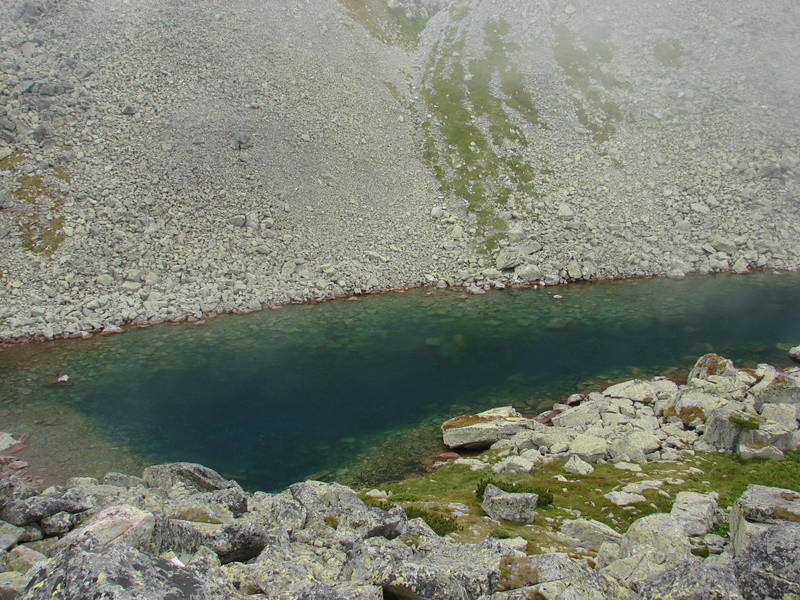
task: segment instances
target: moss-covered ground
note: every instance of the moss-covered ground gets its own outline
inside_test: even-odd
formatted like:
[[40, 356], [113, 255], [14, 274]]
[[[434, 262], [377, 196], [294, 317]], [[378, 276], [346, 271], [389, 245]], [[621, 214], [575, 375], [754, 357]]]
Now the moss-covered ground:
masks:
[[[46, 184], [42, 175], [18, 174], [18, 165], [26, 159], [22, 153], [17, 152], [0, 161], [0, 169], [17, 175], [15, 181], [16, 186], [9, 190], [9, 195], [30, 207], [18, 223], [18, 232], [24, 250], [52, 257], [65, 237], [62, 231], [65, 219], [61, 213], [61, 205], [55, 194]], [[52, 173], [55, 178], [67, 183], [70, 183], [70, 175], [64, 168], [55, 168]]]
[[418, 42], [420, 32], [425, 28], [426, 20], [422, 18], [409, 18], [401, 8], [387, 6], [387, 2], [380, 0], [339, 0], [347, 9], [351, 17], [374, 37], [383, 42], [410, 50], [414, 49]]
[[[547, 166], [541, 160], [532, 165], [523, 151], [530, 145], [522, 126], [526, 124], [547, 128], [512, 56], [520, 48], [508, 39], [510, 24], [501, 19], [486, 23], [484, 30], [484, 55], [468, 61], [463, 59], [466, 46], [465, 32], [452, 25], [432, 51], [422, 94], [429, 117], [421, 125], [422, 155], [439, 181], [441, 190], [464, 201], [468, 212], [475, 216], [478, 231], [485, 243], [485, 250], [494, 249], [505, 234], [506, 224], [497, 214], [498, 207], [507, 204], [512, 196], [537, 197], [536, 179]], [[465, 17], [464, 7], [456, 7], [458, 20]]]
[[[755, 460], [745, 461], [732, 454], [697, 455], [680, 462], [652, 462], [642, 466], [642, 472], [623, 471], [610, 464], [596, 464], [594, 473], [584, 476], [567, 474], [562, 470], [566, 460], [557, 460], [529, 474], [494, 475], [489, 468], [471, 472], [468, 466], [449, 463], [436, 472], [380, 486], [380, 490], [391, 493], [387, 501], [368, 500], [375, 505], [387, 508], [394, 504], [444, 516], [453, 516], [448, 506], [455, 503], [467, 506], [468, 515], [455, 517], [459, 530], [452, 534], [455, 539], [471, 542], [479, 541], [490, 535], [497, 537], [522, 537], [527, 540], [529, 552], [554, 551], [573, 551], [563, 546], [556, 535], [563, 521], [580, 517], [598, 520], [623, 533], [634, 520], [655, 512], [669, 512], [676, 494], [681, 491], [718, 492], [720, 508], [728, 510], [750, 483], [800, 490], [800, 451], [789, 452], [783, 461]], [[534, 524], [499, 523], [486, 517], [475, 492], [482, 480], [490, 476], [508, 482], [543, 488], [553, 494], [552, 505], [538, 508]], [[619, 508], [603, 496], [628, 483], [651, 480], [664, 482], [660, 487], [643, 491], [647, 502]], [[490, 450], [482, 456], [493, 462], [498, 454]], [[728, 526], [721, 524], [716, 531], [725, 535]]]

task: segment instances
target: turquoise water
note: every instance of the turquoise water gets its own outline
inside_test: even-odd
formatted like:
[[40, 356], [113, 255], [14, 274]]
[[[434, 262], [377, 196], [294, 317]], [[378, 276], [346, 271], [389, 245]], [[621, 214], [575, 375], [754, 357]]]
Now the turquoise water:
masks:
[[[22, 345], [0, 352], [0, 428], [29, 433], [42, 454], [58, 455], [62, 470], [111, 469], [125, 456], [144, 462], [183, 460], [202, 462], [254, 489], [276, 489], [303, 478], [316, 477], [366, 484], [418, 470], [423, 456], [441, 449], [437, 428], [444, 418], [507, 403], [533, 414], [574, 391], [601, 388], [613, 379], [686, 371], [698, 355], [712, 350], [745, 364], [760, 362], [787, 365], [786, 348], [800, 343], [800, 274], [717, 276], [608, 282], [533, 290], [509, 290], [464, 298], [459, 290], [415, 290], [319, 304], [291, 306], [249, 314], [217, 317], [203, 326], [184, 324], [127, 330], [123, 335]], [[65, 388], [47, 385], [50, 379], [67, 372], [74, 384]]]

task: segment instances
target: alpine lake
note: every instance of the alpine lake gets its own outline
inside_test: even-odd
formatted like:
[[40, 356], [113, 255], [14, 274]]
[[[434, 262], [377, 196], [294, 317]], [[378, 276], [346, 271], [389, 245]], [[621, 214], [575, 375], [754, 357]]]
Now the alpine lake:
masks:
[[[120, 335], [19, 344], [0, 351], [0, 430], [28, 437], [22, 457], [57, 481], [73, 475], [101, 476], [110, 470], [138, 474], [146, 464], [173, 461], [200, 462], [251, 489], [278, 490], [296, 481], [312, 478], [366, 486], [420, 472], [443, 447], [438, 426], [450, 417], [510, 404], [529, 416], [543, 411], [570, 394], [602, 389], [617, 380], [665, 375], [680, 381], [702, 353], [715, 352], [734, 360], [741, 368], [762, 362], [788, 367], [787, 349], [800, 343], [800, 273], [747, 275], [690, 276], [684, 279], [636, 279], [531, 289], [506, 290], [467, 296], [459, 289], [416, 289], [313, 304], [293, 305], [241, 315], [222, 315], [201, 325], [186, 323], [128, 329]], [[54, 385], [54, 378], [67, 374], [68, 385]]]

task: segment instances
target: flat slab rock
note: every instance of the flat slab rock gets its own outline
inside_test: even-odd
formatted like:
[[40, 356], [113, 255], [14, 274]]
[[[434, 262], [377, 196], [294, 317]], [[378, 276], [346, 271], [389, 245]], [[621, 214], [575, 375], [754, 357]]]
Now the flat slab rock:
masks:
[[441, 426], [444, 443], [450, 448], [477, 449], [487, 448], [499, 440], [509, 438], [522, 431], [529, 430], [541, 425], [530, 419], [524, 417], [510, 406], [488, 410], [474, 415], [462, 415], [449, 420]]

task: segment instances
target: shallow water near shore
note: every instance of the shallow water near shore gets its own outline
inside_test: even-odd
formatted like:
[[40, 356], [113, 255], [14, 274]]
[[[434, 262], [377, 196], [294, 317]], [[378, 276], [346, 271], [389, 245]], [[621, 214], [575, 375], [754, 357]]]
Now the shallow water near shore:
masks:
[[[0, 352], [0, 429], [30, 434], [29, 448], [47, 468], [65, 475], [100, 475], [110, 470], [134, 472], [149, 462], [186, 460], [205, 464], [253, 489], [275, 490], [309, 476], [365, 485], [419, 471], [422, 458], [442, 448], [437, 425], [451, 416], [509, 403], [531, 415], [575, 391], [603, 388], [610, 380], [687, 372], [696, 357], [710, 350], [734, 359], [740, 367], [764, 362], [787, 367], [787, 348], [800, 342], [800, 273], [696, 276], [680, 280], [633, 280], [496, 292], [464, 298], [460, 290], [418, 290], [361, 297], [357, 302], [337, 301], [217, 317], [204, 325], [180, 324], [128, 330], [122, 335], [19, 345]], [[47, 385], [60, 374], [69, 374], [71, 386]]]

